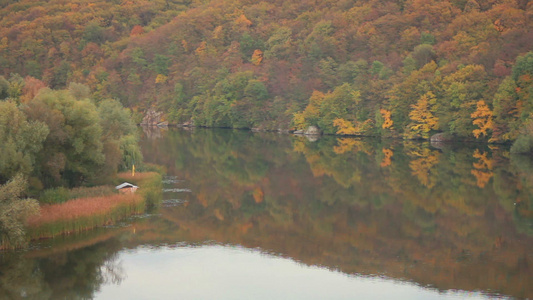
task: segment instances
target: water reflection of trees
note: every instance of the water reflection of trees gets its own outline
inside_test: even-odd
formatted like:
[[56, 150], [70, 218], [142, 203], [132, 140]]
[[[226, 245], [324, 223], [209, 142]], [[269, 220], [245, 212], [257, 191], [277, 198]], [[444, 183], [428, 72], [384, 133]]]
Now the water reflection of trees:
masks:
[[179, 225], [179, 233], [190, 240], [213, 240], [225, 243], [235, 243], [281, 253], [310, 264], [317, 264], [338, 268], [347, 273], [384, 274], [446, 289], [485, 290], [507, 293], [518, 297], [531, 296], [531, 246], [532, 172], [522, 163], [511, 163], [506, 149], [491, 149], [483, 145], [465, 146], [451, 146], [436, 149], [425, 143], [364, 139], [337, 139], [329, 136], [312, 143], [303, 138], [270, 134], [255, 134], [237, 131], [198, 131], [192, 132], [171, 131], [159, 142], [145, 141], [145, 157], [167, 166], [170, 173], [185, 179], [193, 192], [187, 209], [171, 209], [164, 212], [164, 218]]
[[[121, 282], [125, 275], [117, 258], [117, 251], [122, 248], [117, 239], [110, 239], [103, 242], [100, 242], [71, 251], [60, 251], [43, 254], [38, 251], [4, 253], [0, 262], [0, 295], [6, 299], [93, 299], [95, 292], [99, 290], [101, 285], [110, 283], [117, 284]], [[76, 244], [71, 239], [70, 243]]]
[[165, 165], [169, 174], [178, 177], [177, 187], [193, 191], [171, 196], [187, 200], [185, 205], [160, 208], [162, 217], [136, 221], [131, 227], [90, 233], [69, 238], [66, 245], [19, 253], [7, 253], [0, 255], [0, 294], [9, 299], [89, 299], [103, 283], [118, 283], [126, 276], [116, 258], [118, 250], [141, 245], [162, 245], [211, 241], [241, 245], [287, 256], [304, 263], [324, 266], [352, 274], [383, 275], [441, 289], [478, 290], [521, 298], [533, 297], [532, 238], [533, 165], [528, 158], [511, 156], [503, 149], [492, 149], [483, 146], [467, 147], [446, 146], [436, 150], [425, 143], [366, 139], [341, 139], [326, 137], [312, 143], [303, 138], [273, 134], [254, 134], [244, 131], [196, 130], [191, 132], [169, 130], [159, 139], [144, 139], [143, 150], [147, 161]]

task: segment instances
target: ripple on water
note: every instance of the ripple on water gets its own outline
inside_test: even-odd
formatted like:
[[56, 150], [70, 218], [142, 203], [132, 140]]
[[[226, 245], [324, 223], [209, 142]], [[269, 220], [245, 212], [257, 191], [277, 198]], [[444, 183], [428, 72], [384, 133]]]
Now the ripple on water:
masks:
[[162, 206], [167, 207], [173, 207], [182, 205], [188, 202], [187, 200], [179, 199], [167, 199], [162, 201]]
[[190, 192], [188, 193], [193, 192], [190, 189], [186, 188], [171, 188], [167, 189], [163, 189], [163, 192], [167, 193], [171, 192], [175, 193], [186, 192]]

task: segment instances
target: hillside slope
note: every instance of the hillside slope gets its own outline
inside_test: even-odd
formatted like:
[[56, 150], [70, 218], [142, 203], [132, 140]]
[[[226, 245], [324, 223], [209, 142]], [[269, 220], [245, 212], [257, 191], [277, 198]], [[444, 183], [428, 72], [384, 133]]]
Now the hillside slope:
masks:
[[527, 128], [533, 107], [531, 84], [533, 71], [533, 36], [533, 4], [522, 0], [464, 1], [405, 0], [387, 1], [370, 0], [348, 1], [256, 1], [236, 0], [194, 2], [162, 1], [55, 1], [44, 2], [25, 0], [3, 7], [0, 12], [0, 60], [4, 77], [15, 73], [40, 79], [52, 87], [61, 87], [73, 81], [91, 86], [96, 99], [112, 97], [142, 111], [154, 107], [167, 112], [169, 121], [179, 123], [190, 121], [197, 125], [246, 128], [299, 129], [315, 124], [327, 133], [402, 136], [408, 138], [426, 138], [437, 132], [446, 132], [462, 138], [501, 142], [514, 140]]

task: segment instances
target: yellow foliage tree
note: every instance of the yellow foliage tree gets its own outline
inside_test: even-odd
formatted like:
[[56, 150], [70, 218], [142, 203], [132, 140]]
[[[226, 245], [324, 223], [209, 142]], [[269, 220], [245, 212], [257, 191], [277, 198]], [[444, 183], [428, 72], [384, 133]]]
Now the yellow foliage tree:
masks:
[[162, 74], [158, 74], [156, 78], [155, 83], [164, 83], [166, 82], [168, 77]]
[[187, 53], [189, 50], [189, 45], [187, 41], [186, 40], [182, 40], [181, 43], [183, 48]]
[[254, 201], [257, 203], [259, 203], [263, 202], [264, 198], [264, 194], [263, 190], [259, 187], [258, 187], [254, 189], [253, 194]]
[[427, 93], [420, 97], [416, 104], [410, 106], [413, 108], [409, 114], [409, 116], [412, 122], [408, 126], [409, 132], [407, 135], [408, 138], [412, 138], [418, 136], [425, 138], [429, 138], [429, 131], [438, 129], [438, 118], [433, 114], [435, 109], [436, 99], [435, 95], [431, 92], [427, 92]]
[[473, 124], [479, 127], [478, 129], [473, 129], [473, 133], [476, 138], [478, 138], [481, 136], [487, 136], [489, 130], [492, 130], [493, 126], [493, 113], [483, 100], [477, 101], [477, 107], [476, 111], [471, 114], [471, 118], [473, 118]]
[[206, 51], [207, 45], [205, 41], [204, 41], [202, 42], [201, 42], [199, 46], [195, 51], [196, 55], [201, 56], [203, 56], [204, 55]]
[[294, 113], [293, 116], [293, 124], [295, 129], [298, 130], [303, 130], [305, 127], [305, 118], [303, 113]]
[[309, 102], [304, 111], [300, 113], [295, 113], [293, 118], [293, 122], [297, 130], [302, 130], [306, 127], [310, 125], [315, 125], [319, 119], [320, 111], [320, 107], [325, 97], [324, 93], [314, 90], [310, 98]]
[[263, 59], [263, 53], [260, 49], [256, 49], [253, 54], [251, 60], [251, 62], [255, 65], [260, 65]]
[[355, 124], [342, 118], [338, 118], [333, 121], [333, 126], [338, 128], [336, 134], [341, 135], [359, 135], [363, 134], [371, 129], [373, 125], [371, 119], [368, 119], [364, 122], [355, 122]]
[[224, 35], [223, 27], [221, 26], [217, 26], [213, 31], [213, 39], [218, 40], [223, 39]]
[[243, 14], [241, 14], [235, 21], [236, 24], [247, 26], [247, 27], [252, 25], [252, 22]]
[[356, 128], [352, 122], [345, 120], [341, 118], [338, 118], [333, 121], [333, 125], [338, 128], [337, 132], [336, 133], [340, 135], [353, 135], [358, 134], [360, 133], [358, 129], [359, 128]]
[[393, 122], [391, 118], [391, 111], [389, 111], [385, 109], [380, 109], [380, 112], [384, 120], [382, 127], [384, 129], [393, 129]]

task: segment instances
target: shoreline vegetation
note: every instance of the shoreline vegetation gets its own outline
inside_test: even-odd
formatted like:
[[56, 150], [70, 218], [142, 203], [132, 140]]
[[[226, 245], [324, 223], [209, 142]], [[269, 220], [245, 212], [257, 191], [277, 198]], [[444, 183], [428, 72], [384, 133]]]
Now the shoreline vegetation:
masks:
[[[514, 145], [513, 141], [497, 141], [470, 139], [452, 136], [442, 132], [436, 133], [427, 138], [417, 137], [387, 136], [376, 135], [354, 134], [325, 133], [315, 126], [311, 126], [304, 130], [290, 129], [247, 128], [218, 127], [216, 126], [199, 126], [188, 123], [183, 124], [177, 123], [172, 123], [164, 122], [164, 124], [137, 124], [143, 128], [163, 129], [168, 128], [177, 128], [191, 130], [196, 128], [207, 129], [220, 129], [241, 130], [253, 132], [263, 132], [285, 134], [289, 134], [301, 137], [307, 137], [310, 141], [315, 141], [321, 136], [331, 136], [341, 138], [374, 138], [413, 141], [425, 141], [433, 143], [444, 144], [471, 143], [491, 145]], [[514, 152], [520, 154], [526, 154], [529, 152]]]
[[[102, 226], [114, 224], [128, 217], [149, 212], [159, 205], [161, 199], [162, 179], [160, 172], [147, 172], [136, 173], [134, 177], [128, 172], [119, 173], [114, 180], [115, 182], [126, 181], [136, 184], [140, 187], [136, 193], [128, 193], [122, 194], [104, 187], [107, 191], [105, 195], [91, 196], [96, 187], [82, 188], [78, 187], [67, 191], [72, 193], [78, 197], [65, 201], [58, 201], [58, 203], [43, 203], [40, 207], [40, 213], [30, 216], [27, 220], [27, 227], [26, 242], [39, 239], [52, 238], [61, 235], [75, 234]], [[0, 251], [12, 248], [19, 248], [23, 243], [12, 245], [6, 243], [0, 245]], [[85, 194], [90, 196], [83, 196]]]
[[[157, 172], [139, 173], [134, 179], [121, 171], [131, 170], [135, 166], [140, 170], [156, 170], [162, 172], [162, 168], [144, 165], [138, 142], [139, 131], [132, 119], [132, 112], [115, 99], [93, 97], [88, 86], [72, 83], [68, 89], [56, 90], [42, 87], [23, 100], [18, 97], [11, 96], [0, 102], [0, 186], [0, 249], [24, 248], [31, 239], [55, 236], [61, 234], [81, 231], [98, 226], [112, 223], [129, 215], [142, 213], [157, 206], [161, 177]], [[144, 188], [134, 196], [119, 194], [113, 186], [123, 182], [125, 178]], [[38, 215], [39, 211], [43, 213], [38, 217], [30, 217]]]

